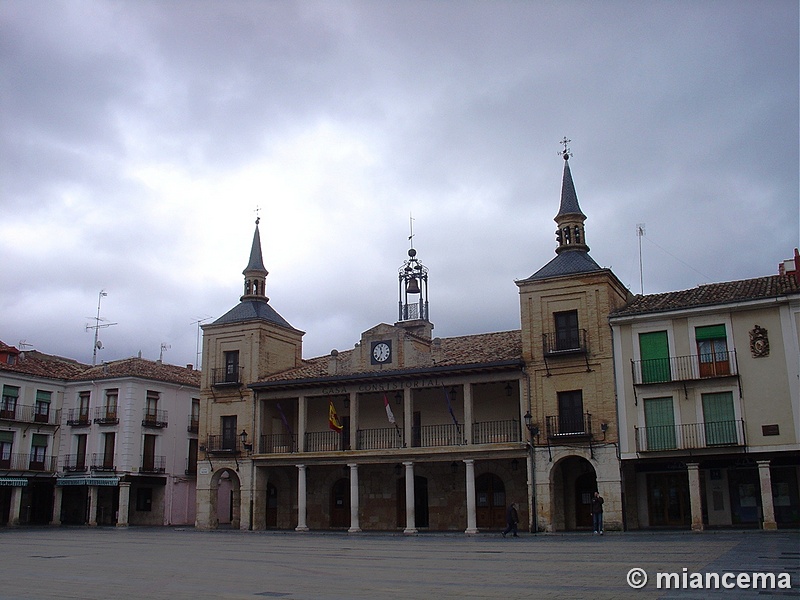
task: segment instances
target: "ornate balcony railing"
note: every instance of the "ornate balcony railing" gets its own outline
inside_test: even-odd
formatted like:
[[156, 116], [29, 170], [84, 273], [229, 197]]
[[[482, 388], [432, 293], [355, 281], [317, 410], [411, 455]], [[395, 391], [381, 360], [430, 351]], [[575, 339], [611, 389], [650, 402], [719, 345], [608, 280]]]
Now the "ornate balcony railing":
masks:
[[4, 457], [0, 455], [0, 470], [19, 471], [56, 472], [57, 468], [57, 456], [47, 456], [40, 458], [30, 454], [24, 453], [9, 453]]
[[694, 355], [631, 361], [633, 380], [634, 385], [654, 384], [695, 380], [733, 376], [738, 374], [738, 368], [735, 350], [729, 350], [710, 354]]
[[168, 425], [168, 411], [164, 410], [146, 410], [142, 424], [143, 427], [156, 428], [166, 428]]
[[42, 407], [19, 405], [10, 406], [8, 404], [5, 409], [0, 409], [0, 420], [14, 421], [17, 422], [57, 425], [60, 419], [60, 410], [54, 410], [50, 409], [49, 405], [45, 405], [46, 408]]
[[636, 427], [635, 432], [637, 452], [649, 452], [726, 447], [746, 446], [744, 424], [743, 420], [729, 420], [716, 422], [694, 423], [675, 425]]
[[92, 470], [99, 471], [115, 471], [115, 463], [113, 454], [97, 453], [93, 453], [91, 463]]
[[413, 441], [413, 446], [420, 447], [455, 446], [460, 445], [464, 445], [466, 442], [464, 435], [464, 425], [448, 424], [434, 425], [423, 426], [416, 428], [412, 431]]
[[521, 441], [521, 436], [520, 421], [516, 420], [507, 420], [503, 421], [477, 422], [473, 424], [473, 443], [478, 444], [505, 443]]
[[345, 450], [345, 436], [341, 433], [332, 431], [314, 432], [307, 432], [305, 435], [305, 450], [308, 452], [315, 452], [338, 451]]
[[119, 418], [116, 406], [110, 406], [108, 407], [96, 407], [94, 411], [94, 423], [104, 425], [114, 425], [119, 423]]
[[396, 427], [388, 427], [386, 428], [364, 429], [358, 430], [357, 435], [357, 448], [361, 450], [393, 449], [397, 448], [401, 448], [405, 446], [405, 441], [402, 428]]
[[74, 409], [69, 409], [67, 417], [67, 426], [83, 427], [91, 425], [91, 421], [88, 409], [72, 408]]
[[592, 425], [591, 414], [587, 412], [583, 414], [569, 415], [556, 415], [546, 416], [546, 433], [548, 438], [590, 437], [592, 434]]
[[66, 472], [85, 472], [89, 469], [87, 467], [86, 454], [72, 454], [64, 456], [63, 469]]
[[166, 456], [151, 456], [149, 457], [143, 457], [142, 463], [138, 471], [142, 473], [160, 474], [165, 472], [166, 464]]
[[297, 451], [297, 436], [293, 434], [284, 433], [280, 434], [261, 435], [258, 452], [260, 453], [292, 453]]

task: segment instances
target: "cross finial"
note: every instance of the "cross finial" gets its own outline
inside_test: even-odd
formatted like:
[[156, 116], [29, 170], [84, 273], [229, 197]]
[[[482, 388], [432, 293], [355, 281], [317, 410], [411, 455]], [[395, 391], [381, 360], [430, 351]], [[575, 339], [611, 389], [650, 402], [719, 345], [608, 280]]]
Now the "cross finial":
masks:
[[255, 223], [257, 225], [259, 224], [260, 220], [260, 207], [257, 205], [254, 211], [256, 213], [257, 217]]
[[565, 136], [560, 142], [564, 147], [564, 150], [557, 153], [565, 159], [563, 160], [568, 160], [572, 155], [568, 145], [572, 141]]
[[413, 220], [414, 220], [411, 214], [411, 212], [409, 216], [410, 226], [410, 234], [408, 239], [409, 239], [411, 246], [412, 249], [413, 247], [413, 239], [414, 235], [413, 230]]

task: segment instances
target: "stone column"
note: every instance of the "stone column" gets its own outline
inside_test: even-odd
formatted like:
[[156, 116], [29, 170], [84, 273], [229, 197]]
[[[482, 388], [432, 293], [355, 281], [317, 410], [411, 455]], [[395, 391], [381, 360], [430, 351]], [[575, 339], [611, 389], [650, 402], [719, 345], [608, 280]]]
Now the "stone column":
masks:
[[467, 444], [473, 444], [473, 429], [472, 425], [473, 421], [473, 409], [472, 388], [472, 384], [468, 383], [463, 384], [464, 396], [464, 404], [465, 438]]
[[309, 529], [306, 523], [307, 504], [306, 489], [306, 465], [301, 464], [297, 465], [298, 470], [298, 524], [295, 530], [299, 532], [307, 532]]
[[764, 530], [777, 530], [777, 524], [775, 518], [771, 479], [770, 464], [770, 460], [758, 460], [757, 462], [759, 471], [760, 487], [761, 496], [763, 521], [762, 526]]
[[116, 526], [119, 527], [127, 527], [129, 524], [129, 516], [130, 494], [131, 482], [119, 482], [119, 495], [118, 510]]
[[10, 508], [9, 517], [9, 526], [18, 526], [21, 522], [20, 517], [23, 486], [13, 486], [11, 490]]
[[478, 534], [476, 522], [476, 499], [475, 484], [474, 459], [463, 459], [466, 466], [466, 495], [467, 517], [467, 528], [465, 531], [466, 534]]
[[413, 462], [403, 462], [405, 469], [406, 516], [406, 527], [404, 531], [405, 534], [416, 534], [418, 531], [415, 524], [415, 511], [414, 468]]
[[54, 489], [54, 496], [53, 511], [50, 523], [50, 525], [55, 526], [61, 525], [61, 510], [63, 494], [63, 487], [56, 485]]
[[358, 469], [358, 465], [355, 463], [348, 463], [350, 470], [350, 508], [351, 524], [348, 532], [353, 533], [362, 532], [359, 523], [359, 492]]
[[89, 519], [88, 526], [97, 526], [98, 496], [98, 488], [94, 485], [90, 485], [88, 488], [88, 499]]
[[702, 531], [704, 527], [702, 519], [702, 514], [701, 485], [699, 473], [699, 463], [687, 463], [689, 491], [690, 496], [691, 518], [691, 529], [694, 531]]

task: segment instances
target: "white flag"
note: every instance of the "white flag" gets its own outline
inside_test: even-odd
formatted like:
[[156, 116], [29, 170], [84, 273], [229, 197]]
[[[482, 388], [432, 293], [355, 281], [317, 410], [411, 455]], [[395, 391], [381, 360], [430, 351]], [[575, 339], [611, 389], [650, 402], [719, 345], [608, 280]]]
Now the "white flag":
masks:
[[395, 418], [390, 406], [388, 399], [388, 398], [385, 393], [384, 396], [384, 400], [385, 408], [387, 416], [388, 419], [391, 424], [396, 424]]

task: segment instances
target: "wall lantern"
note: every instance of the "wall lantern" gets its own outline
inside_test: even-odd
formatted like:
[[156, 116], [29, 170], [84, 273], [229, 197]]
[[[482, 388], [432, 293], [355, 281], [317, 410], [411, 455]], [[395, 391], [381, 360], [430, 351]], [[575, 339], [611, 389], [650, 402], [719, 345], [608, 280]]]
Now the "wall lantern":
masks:
[[247, 431], [243, 429], [239, 435], [242, 446], [248, 453], [252, 451], [253, 445], [247, 441], [248, 437]]
[[399, 405], [402, 403], [403, 397], [403, 395], [399, 390], [394, 396], [396, 404]]
[[539, 436], [539, 426], [532, 423], [532, 416], [529, 411], [523, 416], [525, 423], [526, 427], [529, 431], [532, 436]]
[[505, 386], [506, 395], [510, 397], [512, 394], [513, 388], [510, 382]]
[[454, 461], [450, 464], [451, 471], [453, 474], [457, 473], [458, 469], [458, 463]]

